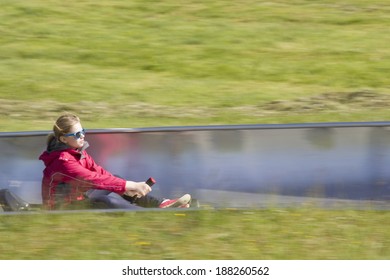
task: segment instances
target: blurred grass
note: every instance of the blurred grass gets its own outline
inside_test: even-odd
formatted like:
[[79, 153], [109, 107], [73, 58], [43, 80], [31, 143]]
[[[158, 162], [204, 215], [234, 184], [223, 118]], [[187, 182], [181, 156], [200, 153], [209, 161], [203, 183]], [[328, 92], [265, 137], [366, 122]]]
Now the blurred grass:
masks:
[[323, 260], [328, 259], [345, 260], [390, 259], [390, 226], [388, 222], [390, 215], [389, 211], [327, 210], [303, 208], [293, 209], [236, 210], [136, 212], [74, 214], [48, 214], [0, 216], [0, 259], [77, 259], [228, 259], [307, 259]]
[[[364, 1], [266, 1], [244, 0], [237, 1], [207, 0], [182, 2], [175, 0], [126, 1], [122, 0], [82, 1], [12, 1], [2, 0], [0, 14], [0, 100], [19, 100], [19, 114], [8, 113], [7, 108], [1, 108], [0, 130], [27, 130], [50, 129], [53, 121], [64, 109], [81, 114], [89, 128], [214, 124], [308, 122], [317, 121], [368, 121], [389, 119], [388, 104], [377, 104], [375, 110], [362, 107], [347, 106], [338, 114], [331, 110], [298, 111], [264, 110], [267, 103], [276, 100], [294, 101], [302, 97], [317, 96], [328, 92], [342, 94], [366, 91], [373, 92], [378, 98], [389, 93], [389, 34], [386, 29], [390, 22], [390, 5], [386, 0]], [[132, 112], [130, 105], [141, 109]], [[208, 113], [200, 115], [194, 108]], [[93, 102], [81, 107], [83, 101]], [[117, 113], [116, 108], [128, 108]], [[155, 106], [165, 106], [158, 111]], [[179, 112], [187, 112], [184, 117]]]
[[[390, 4], [384, 0], [336, 0], [314, 1], [309, 0], [271, 1], [243, 0], [189, 0], [184, 2], [176, 0], [94, 0], [72, 1], [46, 0], [0, 0], [0, 131], [35, 130], [49, 130], [57, 116], [66, 110], [79, 114], [87, 128], [225, 124], [357, 121], [383, 121], [389, 119], [390, 52], [389, 45]], [[389, 259], [389, 212], [344, 210], [338, 211], [315, 209], [267, 209], [249, 211], [210, 211], [126, 213], [50, 214], [0, 216], [0, 259]]]

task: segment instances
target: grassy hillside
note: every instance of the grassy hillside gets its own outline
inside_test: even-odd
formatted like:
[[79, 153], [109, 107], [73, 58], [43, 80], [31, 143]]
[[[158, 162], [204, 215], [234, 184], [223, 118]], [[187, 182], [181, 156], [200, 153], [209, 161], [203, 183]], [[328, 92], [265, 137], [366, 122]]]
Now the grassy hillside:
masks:
[[56, 116], [64, 110], [73, 111], [81, 115], [90, 128], [155, 126], [200, 124], [275, 123], [326, 121], [363, 121], [388, 119], [389, 91], [389, 47], [390, 35], [387, 31], [390, 21], [388, 0], [365, 1], [348, 0], [340, 1], [308, 1], [207, 0], [195, 1], [159, 0], [45, 1], [12, 1], [2, 0], [0, 12], [0, 130], [26, 130], [49, 129]]
[[326, 211], [317, 209], [304, 208], [302, 209], [275, 209], [259, 210], [179, 211], [110, 213], [25, 215], [0, 216], [0, 259], [167, 259], [288, 259], [333, 259], [340, 260], [349, 259], [358, 260], [379, 259], [388, 260], [390, 256], [390, 226], [388, 222], [390, 215], [389, 211], [378, 211], [330, 210]]
[[[57, 116], [67, 110], [80, 115], [86, 128], [219, 124], [316, 122], [339, 121], [389, 121], [390, 88], [390, 52], [389, 45], [390, 3], [386, 0], [327, 0], [323, 1], [301, 0], [260, 1], [256, 0], [190, 0], [186, 1], [170, 0], [68, 0], [0, 0], [0, 131], [33, 130], [50, 129]], [[303, 209], [265, 209], [250, 211], [180, 211], [104, 214], [100, 213], [76, 214], [0, 215], [0, 259], [390, 259], [389, 212], [374, 211]]]

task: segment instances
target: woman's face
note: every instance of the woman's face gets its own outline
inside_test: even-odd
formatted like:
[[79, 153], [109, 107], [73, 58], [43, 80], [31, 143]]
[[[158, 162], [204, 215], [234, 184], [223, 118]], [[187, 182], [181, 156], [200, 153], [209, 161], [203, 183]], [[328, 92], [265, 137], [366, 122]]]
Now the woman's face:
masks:
[[61, 141], [73, 148], [80, 148], [84, 146], [85, 133], [82, 127], [81, 123], [76, 123], [76, 124], [72, 126], [69, 132], [63, 136], [61, 136]]

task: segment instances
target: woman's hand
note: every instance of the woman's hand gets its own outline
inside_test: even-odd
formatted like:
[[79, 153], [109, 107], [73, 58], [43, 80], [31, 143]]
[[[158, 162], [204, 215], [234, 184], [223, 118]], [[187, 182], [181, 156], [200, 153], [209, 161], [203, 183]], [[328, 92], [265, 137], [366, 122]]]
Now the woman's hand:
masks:
[[152, 190], [151, 187], [144, 182], [140, 182], [126, 181], [126, 190], [124, 194], [131, 197], [135, 197], [139, 198], [144, 196], [150, 192]]

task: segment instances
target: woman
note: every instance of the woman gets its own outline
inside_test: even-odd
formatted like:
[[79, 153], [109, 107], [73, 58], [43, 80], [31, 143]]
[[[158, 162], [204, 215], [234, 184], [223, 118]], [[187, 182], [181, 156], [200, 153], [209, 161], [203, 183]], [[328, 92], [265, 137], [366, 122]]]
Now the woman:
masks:
[[127, 209], [139, 207], [157, 207], [161, 208], [174, 207], [188, 207], [191, 200], [191, 195], [187, 194], [177, 199], [158, 199], [150, 195], [151, 187], [145, 182], [140, 182], [128, 181], [120, 177], [115, 176], [97, 164], [93, 159], [86, 151], [89, 145], [85, 138], [85, 131], [82, 127], [79, 117], [72, 114], [66, 114], [59, 117], [53, 127], [53, 132], [48, 136], [47, 143], [47, 149], [41, 155], [39, 159], [43, 161], [45, 165], [42, 182], [42, 193], [43, 205], [48, 209], [67, 209], [78, 208], [85, 205], [94, 207], [117, 208], [122, 208]]

